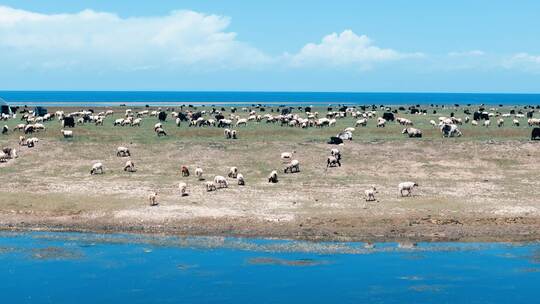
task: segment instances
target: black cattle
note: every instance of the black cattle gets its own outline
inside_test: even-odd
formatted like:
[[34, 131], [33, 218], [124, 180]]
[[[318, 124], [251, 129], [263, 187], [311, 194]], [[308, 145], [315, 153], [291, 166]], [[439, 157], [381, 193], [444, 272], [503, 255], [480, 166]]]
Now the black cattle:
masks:
[[159, 111], [158, 118], [161, 121], [165, 121], [167, 117], [167, 113], [162, 111], [160, 113]]
[[531, 135], [531, 140], [540, 140], [540, 128], [537, 127], [533, 129]]
[[196, 120], [201, 117], [202, 117], [202, 113], [200, 112], [195, 112], [197, 113], [193, 113], [191, 117], [191, 120]]
[[70, 116], [66, 116], [68, 117], [64, 117], [64, 127], [69, 127], [74, 128], [75, 126], [75, 121], [74, 117]]
[[419, 113], [419, 110], [415, 108], [413, 108], [410, 110], [410, 114], [415, 114]]
[[465, 109], [464, 112], [464, 114], [469, 115], [471, 114], [469, 110], [470, 109]]
[[473, 120], [478, 121], [479, 121], [481, 117], [481, 113], [476, 111], [477, 112], [474, 112], [473, 116]]
[[281, 115], [289, 115], [287, 114], [291, 113], [291, 109], [289, 108], [283, 108], [281, 111]]
[[327, 110], [328, 112], [332, 111], [332, 107], [328, 107]]
[[338, 145], [343, 143], [343, 140], [341, 138], [337, 137], [330, 137], [330, 142], [329, 140], [328, 144]]
[[395, 119], [394, 114], [389, 112], [385, 112], [384, 114], [383, 112], [383, 118], [387, 121], [394, 121]]
[[489, 120], [489, 114], [487, 113], [481, 113], [481, 119], [485, 120]]
[[347, 108], [346, 106], [342, 106], [339, 110], [341, 112], [345, 112]]
[[455, 115], [454, 111], [453, 113], [452, 111], [450, 114], [450, 117], [454, 117]]
[[179, 113], [178, 114], [178, 119], [179, 117], [181, 121], [188, 121], [188, 119], [186, 115], [187, 114], [185, 114], [181, 112]]
[[527, 118], [533, 118], [534, 111], [528, 111], [527, 114]]
[[221, 114], [219, 114], [215, 115], [215, 117], [216, 121], [220, 121], [220, 120], [225, 118], [225, 116]]

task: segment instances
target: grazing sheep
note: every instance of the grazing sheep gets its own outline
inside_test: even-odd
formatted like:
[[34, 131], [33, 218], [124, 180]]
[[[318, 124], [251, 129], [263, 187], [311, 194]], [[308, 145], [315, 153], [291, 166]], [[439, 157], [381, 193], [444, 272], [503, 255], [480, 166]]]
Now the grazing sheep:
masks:
[[460, 130], [458, 129], [456, 125], [452, 124], [443, 124], [440, 129], [443, 137], [453, 137], [457, 136], [458, 137], [462, 136], [462, 134]]
[[117, 148], [117, 154], [116, 152], [117, 157], [124, 157], [131, 156], [130, 151], [127, 147], [126, 147], [121, 146]]
[[91, 171], [90, 169], [90, 173], [91, 175], [96, 174], [98, 174], [99, 171], [99, 174], [103, 174], [104, 172], [103, 168], [103, 164], [100, 162], [93, 164]]
[[5, 158], [10, 159], [18, 158], [17, 150], [10, 147], [5, 147], [0, 151], [5, 154], [4, 155]]
[[356, 121], [355, 126], [356, 127], [360, 126], [364, 127], [367, 126], [367, 119], [363, 118], [364, 119], [360, 119]]
[[519, 120], [515, 119], [513, 119], [513, 126], [518, 126], [518, 128], [520, 124]]
[[187, 190], [187, 184], [184, 182], [180, 182], [178, 186], [180, 193], [182, 197], [188, 195]]
[[291, 159], [296, 152], [297, 151], [293, 151], [291, 152], [282, 152], [280, 158], [285, 162]]
[[157, 132], [158, 137], [164, 135], [162, 136], [167, 136], [167, 134], [164, 130], [163, 128], [158, 128], [156, 129], [155, 130], [156, 134]]
[[206, 190], [208, 192], [217, 190], [216, 184], [215, 183], [211, 181], [207, 181], [205, 184]]
[[67, 130], [61, 129], [60, 131], [63, 135], [64, 138], [72, 138], [73, 136], [73, 131], [69, 130]]
[[134, 119], [131, 123], [132, 128], [134, 126], [136, 126], [140, 127], [142, 122], [142, 119], [141, 118], [138, 118]]
[[228, 174], [227, 174], [229, 178], [236, 178], [238, 174], [238, 168], [236, 167], [231, 167], [229, 170]]
[[190, 174], [189, 171], [188, 167], [184, 165], [182, 165], [181, 168], [181, 173], [183, 177], [189, 177]]
[[177, 117], [179, 118], [176, 118], [175, 123], [177, 127], [180, 127], [181, 123], [181, 118]]
[[244, 176], [243, 175], [239, 173], [236, 178], [238, 182], [238, 185], [242, 186], [246, 185], [245, 184]]
[[386, 121], [387, 120], [381, 117], [379, 117], [378, 116], [377, 123], [376, 127], [379, 128], [381, 127], [385, 127]]
[[491, 121], [489, 120], [485, 120], [483, 124], [485, 127], [489, 127], [491, 123]]
[[129, 172], [134, 172], [136, 171], [135, 166], [133, 161], [129, 160], [125, 163], [124, 169], [123, 167], [124, 171]]
[[23, 136], [19, 136], [19, 146], [22, 146], [27, 145], [26, 138]]
[[33, 137], [26, 140], [26, 146], [30, 148], [35, 146], [39, 141], [39, 139], [35, 137]]
[[198, 166], [195, 170], [195, 174], [197, 177], [199, 181], [203, 180], [203, 169], [199, 167]]
[[226, 139], [230, 139], [232, 138], [232, 134], [230, 129], [226, 129], [225, 128], [224, 133]]
[[150, 206], [157, 206], [158, 204], [157, 199], [158, 193], [155, 191], [149, 195], [148, 198]]
[[246, 126], [247, 125], [247, 121], [249, 120], [245, 119], [239, 119], [236, 123], [235, 127], [236, 126], [237, 127], [241, 125], [242, 125]]
[[478, 121], [476, 120], [472, 120], [471, 125], [476, 126], [478, 126]]
[[8, 133], [9, 129], [10, 128], [6, 125], [4, 125], [2, 129], [2, 134], [4, 134]]
[[406, 128], [402, 130], [402, 134], [408, 134], [409, 138], [421, 138], [422, 136], [422, 131], [418, 129], [414, 128]]
[[503, 127], [504, 125], [504, 119], [501, 118], [497, 120], [497, 126], [499, 127]]
[[335, 157], [339, 160], [341, 160], [341, 152], [336, 148], [332, 148], [330, 152], [331, 155]]
[[214, 179], [214, 183], [217, 187], [218, 188], [228, 188], [228, 183], [225, 177], [221, 176], [215, 176]]
[[235, 130], [231, 130], [231, 135], [232, 139], [237, 139], [237, 131]]
[[398, 189], [402, 197], [405, 196], [403, 192], [406, 191], [406, 196], [411, 196], [412, 192], [412, 189], [413, 191], [414, 187], [418, 187], [418, 184], [414, 182], [403, 182], [398, 185]]
[[154, 129], [157, 133], [157, 129], [162, 128], [163, 128], [163, 124], [161, 123], [157, 123], [154, 125]]
[[268, 177], [268, 182], [271, 183], [278, 183], [278, 175], [276, 170], [273, 170]]
[[375, 194], [378, 193], [375, 187], [376, 186], [371, 186], [369, 189], [365, 190], [365, 196], [366, 201], [375, 201]]
[[289, 164], [286, 165], [284, 169], [284, 173], [288, 173], [288, 172], [292, 173], [296, 172], [300, 172], [299, 161], [295, 159], [296, 160], [292, 160]]
[[430, 124], [434, 127], [438, 126], [437, 125], [435, 121], [434, 120], [430, 120]]
[[341, 165], [340, 161], [337, 157], [330, 155], [327, 159], [327, 168], [330, 167], [334, 167], [338, 166], [341, 167]]

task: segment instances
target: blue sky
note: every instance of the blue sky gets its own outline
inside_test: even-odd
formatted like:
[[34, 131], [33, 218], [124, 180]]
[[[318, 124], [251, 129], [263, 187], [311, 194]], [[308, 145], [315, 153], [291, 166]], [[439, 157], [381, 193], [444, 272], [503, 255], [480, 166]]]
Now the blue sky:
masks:
[[0, 89], [93, 90], [204, 90], [337, 91], [476, 92], [540, 92], [540, 1], [534, 1], [449, 1], [442, 4], [437, 1], [191, 1], [19, 1], [0, 1]]

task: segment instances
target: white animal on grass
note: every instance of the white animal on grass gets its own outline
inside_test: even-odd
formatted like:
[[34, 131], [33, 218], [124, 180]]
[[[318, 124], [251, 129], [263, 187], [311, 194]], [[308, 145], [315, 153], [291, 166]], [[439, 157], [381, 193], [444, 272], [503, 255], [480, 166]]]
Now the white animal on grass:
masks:
[[418, 184], [414, 182], [403, 182], [398, 185], [398, 189], [402, 197], [405, 196], [404, 193], [405, 190], [406, 192], [406, 196], [411, 196], [412, 192], [412, 190], [416, 187], [418, 187]]

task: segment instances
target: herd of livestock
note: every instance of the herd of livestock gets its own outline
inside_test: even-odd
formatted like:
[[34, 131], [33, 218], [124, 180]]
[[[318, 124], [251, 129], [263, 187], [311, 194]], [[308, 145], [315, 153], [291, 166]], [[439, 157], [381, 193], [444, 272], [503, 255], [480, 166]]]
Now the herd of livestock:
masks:
[[[233, 107], [226, 117], [224, 108], [198, 111], [190, 106], [177, 111], [173, 108], [135, 111], [131, 109], [122, 110], [122, 117], [113, 119], [115, 112], [111, 110], [95, 113], [91, 110], [85, 110], [69, 113], [59, 111], [41, 116], [26, 110], [11, 115], [1, 114], [0, 120], [17, 119], [18, 115], [21, 122], [10, 129], [7, 124], [3, 126], [2, 133], [19, 132], [19, 147], [33, 148], [39, 141], [39, 133], [47, 129], [46, 122], [57, 120], [63, 125], [59, 135], [65, 138], [74, 138], [74, 131], [70, 129], [82, 124], [92, 124], [102, 127], [109, 116], [114, 127], [141, 127], [143, 121], [153, 117], [158, 120], [151, 123], [156, 136], [168, 136], [163, 123], [171, 116], [177, 127], [186, 124], [191, 127], [213, 127], [222, 128], [226, 139], [238, 139], [239, 133], [237, 129], [252, 123], [278, 124], [285, 127], [318, 128], [335, 126], [338, 120], [347, 117], [353, 117], [356, 122], [329, 139], [329, 144], [342, 144], [346, 140], [352, 140], [355, 129], [359, 127], [366, 127], [369, 121], [375, 121], [376, 128], [383, 128], [390, 123], [396, 123], [403, 126], [402, 134], [412, 138], [422, 138], [422, 129], [415, 128], [413, 120], [398, 116], [398, 110], [385, 107], [348, 107], [342, 106], [337, 109], [330, 108], [322, 115], [308, 107], [285, 107], [265, 109], [261, 106], [237, 109]], [[434, 128], [438, 128], [443, 137], [459, 137], [463, 135], [460, 129], [461, 124], [490, 127], [493, 120], [496, 127], [503, 127], [507, 119], [514, 126], [520, 126], [520, 120], [527, 119], [527, 125], [536, 127], [532, 130], [531, 139], [540, 139], [540, 119], [534, 117], [534, 107], [525, 107], [521, 110], [502, 113], [493, 108], [487, 109], [481, 107], [473, 113], [465, 109], [463, 118], [458, 118], [453, 112], [448, 116], [438, 117], [438, 121], [430, 120], [429, 124]], [[203, 184], [207, 192], [230, 186], [227, 178], [234, 179], [240, 187], [246, 184], [245, 178], [236, 167], [231, 167], [226, 177], [218, 175]], [[293, 158], [295, 151], [282, 153], [281, 158], [284, 163], [283, 174], [300, 172], [300, 161]], [[336, 148], [332, 148], [326, 160], [326, 167], [341, 167], [342, 153]], [[5, 162], [18, 157], [17, 150], [12, 147], [4, 147], [0, 152], [0, 162]], [[414, 182], [403, 182], [398, 185], [398, 190], [401, 196], [410, 196], [412, 190], [419, 185]], [[93, 163], [90, 171], [91, 175], [104, 173], [103, 162]], [[427, 115], [427, 111], [412, 107], [406, 109], [401, 106], [400, 111], [418, 115]], [[131, 151], [126, 147], [118, 147], [116, 153], [117, 157], [131, 157]], [[374, 201], [377, 189], [373, 186], [365, 191], [366, 201]], [[278, 171], [272, 170], [268, 177], [268, 183], [278, 183]], [[129, 159], [122, 170], [135, 173], [135, 163]], [[182, 196], [187, 195], [187, 183], [181, 182], [178, 187]], [[151, 205], [157, 205], [157, 192], [152, 192], [148, 199]], [[203, 181], [203, 168], [197, 167], [194, 172], [199, 181]], [[186, 178], [190, 174], [187, 166], [182, 166], [181, 172]]]

